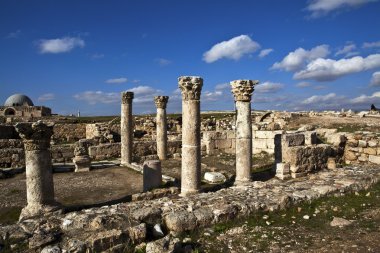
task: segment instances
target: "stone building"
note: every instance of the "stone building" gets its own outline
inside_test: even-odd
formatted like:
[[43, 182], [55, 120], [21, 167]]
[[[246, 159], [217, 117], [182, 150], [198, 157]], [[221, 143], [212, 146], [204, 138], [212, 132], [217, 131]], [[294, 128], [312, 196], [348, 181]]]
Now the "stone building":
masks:
[[22, 117], [29, 118], [38, 117], [51, 116], [51, 109], [47, 107], [43, 106], [34, 106], [33, 102], [28, 96], [21, 94], [14, 94], [5, 101], [4, 106], [0, 106], [0, 116], [11, 117]]

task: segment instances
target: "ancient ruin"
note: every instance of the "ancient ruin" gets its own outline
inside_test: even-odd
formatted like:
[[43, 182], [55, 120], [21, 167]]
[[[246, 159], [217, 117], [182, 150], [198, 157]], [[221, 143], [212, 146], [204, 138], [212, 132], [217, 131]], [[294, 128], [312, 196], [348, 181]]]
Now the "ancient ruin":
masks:
[[155, 104], [157, 108], [156, 125], [156, 130], [157, 138], [156, 136], [157, 144], [157, 154], [161, 161], [162, 160], [166, 160], [167, 158], [167, 123], [166, 108], [169, 98], [168, 96], [155, 96], [154, 99]]
[[182, 153], [181, 176], [181, 195], [184, 196], [200, 192], [201, 170], [200, 121], [200, 101], [201, 91], [203, 84], [203, 79], [199, 77], [186, 76], [178, 77], [178, 85], [181, 90], [182, 96]]
[[134, 97], [134, 92], [123, 92], [121, 95], [121, 164], [126, 165], [130, 164], [132, 161], [133, 135], [133, 130], [132, 107], [132, 101]]

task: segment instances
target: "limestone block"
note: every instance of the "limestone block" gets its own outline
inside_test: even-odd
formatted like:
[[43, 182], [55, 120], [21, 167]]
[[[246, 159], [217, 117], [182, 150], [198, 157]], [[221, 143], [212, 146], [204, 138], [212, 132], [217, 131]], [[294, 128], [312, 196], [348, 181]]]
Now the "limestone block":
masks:
[[282, 145], [286, 147], [303, 146], [305, 143], [305, 136], [306, 135], [297, 133], [295, 134], [288, 134], [282, 135]]
[[255, 139], [251, 140], [254, 142], [252, 144], [255, 149], [267, 149], [267, 140], [265, 139]]
[[335, 158], [331, 157], [329, 158], [328, 159], [327, 164], [327, 168], [330, 169], [336, 169], [336, 163]]
[[345, 160], [352, 161], [357, 160], [357, 157], [354, 152], [350, 151], [347, 150], [345, 153], [344, 158], [345, 156]]
[[377, 149], [377, 155], [380, 155], [380, 147], [378, 148]]
[[221, 140], [217, 140], [216, 143], [216, 147], [219, 149], [223, 149], [230, 148], [232, 147], [232, 143], [231, 139], [225, 139]]
[[346, 142], [346, 138], [344, 134], [340, 133], [336, 133], [332, 134], [326, 134], [325, 137], [328, 143], [330, 143], [335, 146], [344, 146], [345, 142]]
[[366, 154], [361, 154], [358, 158], [359, 161], [362, 162], [367, 162], [368, 160], [368, 155]]
[[87, 155], [83, 155], [85, 156], [77, 156], [73, 158], [73, 162], [75, 166], [75, 172], [82, 172], [89, 171], [91, 166], [91, 158]]
[[162, 182], [162, 178], [161, 163], [159, 160], [148, 160], [144, 162], [143, 167], [143, 192], [148, 191], [154, 188], [160, 187]]
[[206, 172], [204, 175], [204, 179], [209, 182], [212, 183], [222, 183], [226, 181], [226, 177], [221, 173], [217, 172]]
[[227, 139], [232, 139], [236, 138], [235, 132], [233, 131], [227, 131]]
[[308, 131], [304, 133], [305, 137], [305, 145], [313, 145], [317, 144], [317, 133], [314, 131]]
[[287, 163], [277, 163], [276, 166], [276, 175], [279, 174], [289, 174], [290, 172], [290, 165]]
[[361, 147], [365, 148], [365, 146], [366, 148], [368, 143], [367, 142], [363, 140], [359, 140], [358, 142], [358, 146]]
[[296, 173], [292, 172], [291, 175], [292, 178], [297, 178], [304, 177], [308, 174], [306, 172], [302, 172]]
[[372, 155], [376, 155], [377, 151], [375, 148], [364, 148], [363, 150], [365, 154]]
[[357, 147], [358, 145], [358, 140], [352, 139], [348, 139], [346, 143], [348, 145], [346, 146], [353, 147]]
[[368, 158], [369, 162], [377, 164], [380, 164], [380, 156], [370, 155], [369, 156], [369, 160]]
[[359, 148], [355, 147], [347, 147], [348, 150], [354, 152], [359, 152]]
[[376, 141], [372, 140], [373, 141], [369, 141], [368, 144], [369, 147], [376, 147], [378, 145]]

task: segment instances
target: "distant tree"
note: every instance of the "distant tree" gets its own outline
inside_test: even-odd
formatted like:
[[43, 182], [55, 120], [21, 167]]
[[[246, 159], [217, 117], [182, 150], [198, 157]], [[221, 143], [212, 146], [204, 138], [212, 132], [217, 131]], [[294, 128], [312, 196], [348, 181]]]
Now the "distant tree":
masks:
[[371, 106], [371, 111], [377, 111], [377, 109], [373, 103]]

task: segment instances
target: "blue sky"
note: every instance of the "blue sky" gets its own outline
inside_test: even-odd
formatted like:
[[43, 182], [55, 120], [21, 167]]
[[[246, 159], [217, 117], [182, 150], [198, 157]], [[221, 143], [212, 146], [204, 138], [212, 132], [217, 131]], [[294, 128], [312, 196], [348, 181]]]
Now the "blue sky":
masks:
[[15, 93], [27, 94], [36, 104], [50, 106], [54, 113], [65, 114], [76, 113], [79, 108], [83, 115], [118, 115], [120, 111], [120, 92], [126, 90], [135, 91], [134, 113], [155, 113], [153, 95], [169, 95], [168, 112], [181, 112], [181, 97], [177, 87], [177, 78], [182, 75], [192, 75], [204, 77], [201, 105], [201, 110], [233, 110], [233, 100], [228, 82], [238, 79], [252, 79], [261, 81], [254, 91], [252, 109], [283, 110], [368, 109], [371, 103], [380, 106], [380, 0], [265, 0], [260, 1], [238, 0], [220, 0], [216, 1], [186, 0], [84, 1], [0, 0], [0, 101], [4, 102], [6, 98]]

